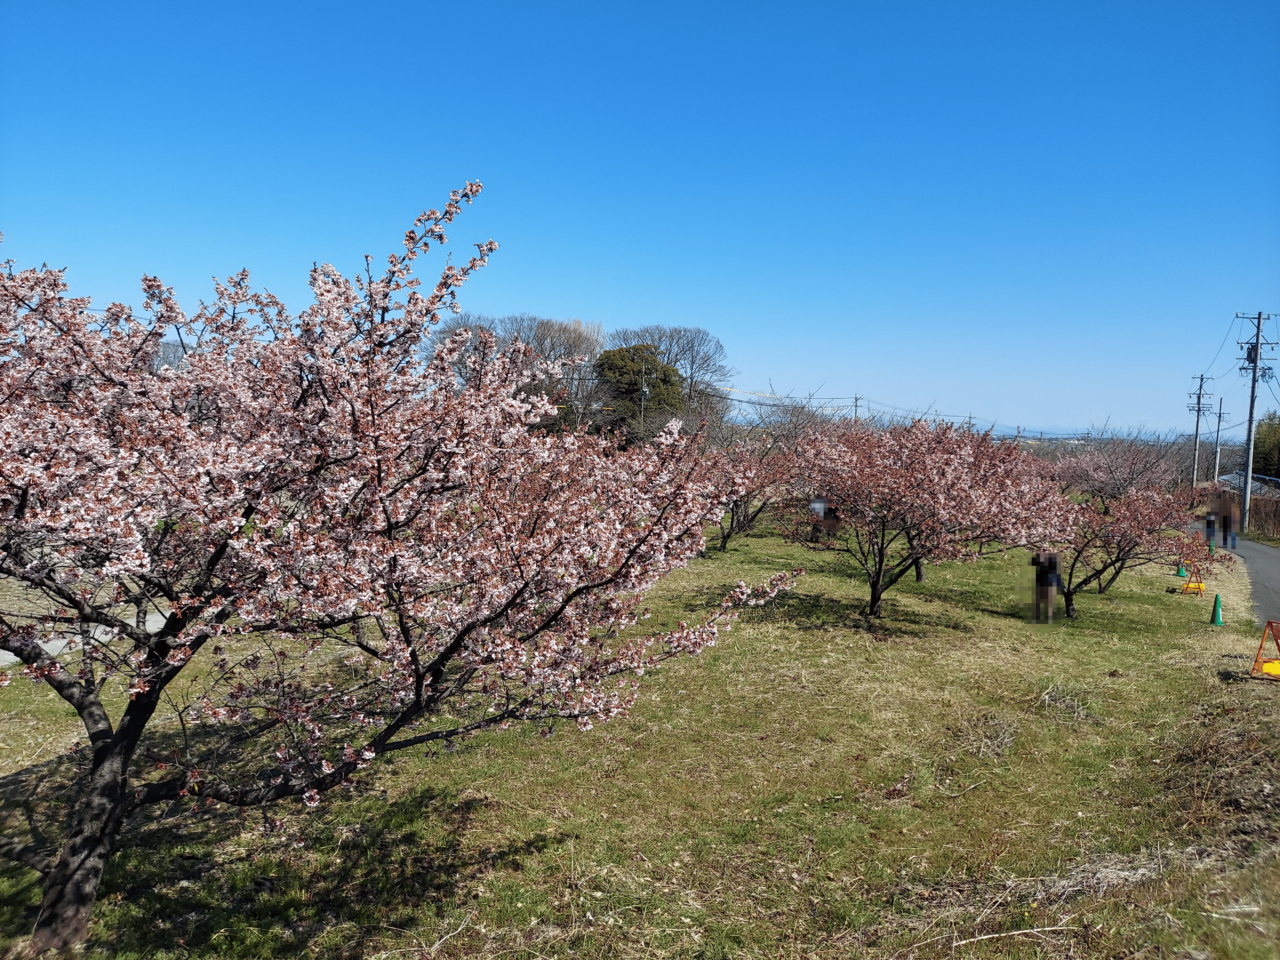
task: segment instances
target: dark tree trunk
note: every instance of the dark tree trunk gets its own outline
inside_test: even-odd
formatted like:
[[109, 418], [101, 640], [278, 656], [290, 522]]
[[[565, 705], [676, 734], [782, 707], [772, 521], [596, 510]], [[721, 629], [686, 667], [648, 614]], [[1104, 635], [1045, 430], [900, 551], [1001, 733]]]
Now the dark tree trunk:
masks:
[[925, 567], [923, 563], [922, 559], [918, 558], [914, 560], [913, 564], [916, 582], [924, 582], [926, 579]]
[[729, 519], [727, 527], [722, 516], [720, 523], [721, 536], [720, 541], [720, 552], [727, 552], [727, 546], [734, 534], [742, 532], [744, 528], [742, 520], [740, 505], [735, 502], [730, 505], [728, 512]]
[[30, 947], [30, 955], [66, 951], [86, 941], [91, 913], [98, 894], [105, 866], [128, 812], [123, 761], [115, 757], [107, 759], [91, 777], [81, 801], [72, 834], [43, 882], [43, 896]]
[[1075, 595], [1075, 591], [1064, 591], [1063, 595], [1065, 611], [1065, 615], [1069, 618], [1073, 618], [1076, 616]]
[[871, 586], [871, 594], [868, 612], [870, 617], [879, 617], [883, 616], [883, 598], [884, 592], [879, 583], [873, 583]]

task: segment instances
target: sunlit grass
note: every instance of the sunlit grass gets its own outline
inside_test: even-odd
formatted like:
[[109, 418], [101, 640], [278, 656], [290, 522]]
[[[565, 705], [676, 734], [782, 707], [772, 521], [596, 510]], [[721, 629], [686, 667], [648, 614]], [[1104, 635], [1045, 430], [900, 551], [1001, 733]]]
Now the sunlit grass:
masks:
[[[952, 943], [988, 934], [1058, 925], [1072, 930], [982, 940], [962, 948], [980, 955], [1108, 955], [1150, 943], [1211, 949], [1221, 956], [1263, 956], [1280, 929], [1275, 810], [1261, 809], [1250, 785], [1277, 781], [1276, 688], [1236, 681], [1255, 645], [1244, 573], [1224, 574], [1209, 587], [1223, 595], [1228, 627], [1208, 627], [1210, 601], [1167, 594], [1177, 580], [1168, 569], [1128, 575], [1105, 597], [1081, 596], [1079, 621], [1038, 628], [1021, 620], [1018, 593], [1024, 552], [930, 569], [926, 583], [905, 582], [888, 595], [883, 620], [864, 617], [867, 590], [834, 555], [815, 555], [763, 534], [735, 541], [726, 555], [713, 550], [655, 590], [648, 629], [696, 618], [742, 579], [752, 584], [798, 564], [811, 570], [793, 593], [745, 616], [711, 651], [648, 674], [633, 717], [582, 733], [568, 726], [546, 741], [530, 729], [484, 735], [456, 751], [402, 755], [365, 778], [354, 794], [330, 794], [314, 813], [289, 805], [285, 834], [266, 834], [261, 813], [156, 811], [138, 823], [109, 871], [94, 928], [94, 949], [117, 957], [420, 956], [588, 957], [891, 956], [921, 943], [919, 955], [950, 955]], [[19, 934], [38, 892], [25, 871], [0, 867], [0, 931]], [[58, 709], [20, 682], [0, 691], [0, 715], [52, 725]]]

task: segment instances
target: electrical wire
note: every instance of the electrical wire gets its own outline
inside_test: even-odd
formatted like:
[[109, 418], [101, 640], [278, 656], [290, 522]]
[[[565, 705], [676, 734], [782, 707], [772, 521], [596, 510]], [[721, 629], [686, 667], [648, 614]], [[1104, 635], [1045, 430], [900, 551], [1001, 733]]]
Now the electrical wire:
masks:
[[[1208, 377], [1209, 371], [1217, 360], [1228, 338], [1231, 334], [1233, 327], [1230, 323], [1220, 345], [1213, 358], [1207, 366], [1203, 375]], [[1235, 320], [1234, 329], [1238, 332], [1243, 319], [1238, 317]]]
[[[1086, 439], [1093, 436], [1093, 432], [1025, 429], [1019, 426], [1002, 423], [998, 420], [968, 414], [964, 415], [902, 407], [880, 402], [860, 395], [849, 400], [857, 399], [869, 418], [878, 414], [891, 416], [919, 418], [935, 418], [950, 422], [988, 425], [992, 432], [1004, 435], [1038, 436], [1044, 439], [1061, 440], [1073, 440]], [[837, 400], [847, 398], [794, 398], [791, 403], [729, 397], [730, 402], [754, 407], [777, 408], [792, 407], [799, 403], [822, 399]], [[848, 412], [853, 406], [850, 402], [839, 406], [819, 406], [825, 412]], [[767, 397], [785, 399], [779, 395], [765, 394], [750, 391], [732, 390], [753, 397]]]
[[[862, 395], [822, 397], [783, 395], [723, 387], [724, 391], [762, 399], [750, 400], [733, 397], [725, 397], [732, 402], [757, 407], [784, 408], [799, 404], [820, 403], [823, 412], [842, 412], [855, 404], [865, 407], [870, 416], [878, 410], [880, 414], [899, 417], [924, 418], [930, 416], [930, 410], [896, 405], [884, 402]], [[962, 416], [933, 410], [932, 416], [943, 421], [990, 424], [989, 429], [997, 433], [1029, 435], [1034, 434], [1046, 439], [1064, 440], [1085, 439], [1093, 436], [1092, 432], [1024, 430], [1021, 426], [1004, 424], [994, 419], [967, 414]], [[1234, 327], [1229, 325], [1217, 350], [1206, 368], [1205, 377], [1212, 380], [1208, 373], [1216, 362], [1233, 330], [1239, 331], [1244, 318], [1237, 318]], [[1243, 387], [1242, 382], [1233, 390], [1220, 396], [1224, 400], [1235, 395]], [[592, 377], [577, 377], [578, 382], [599, 382], [604, 378]], [[1266, 381], [1269, 391], [1280, 408], [1280, 402], [1270, 381]], [[84, 308], [85, 312], [106, 313], [106, 308]], [[1246, 424], [1246, 420], [1223, 429], [1230, 430]], [[827, 406], [836, 403], [843, 404], [837, 407]], [[783, 401], [771, 403], [763, 400]]]
[[1278, 398], [1272, 385], [1272, 381], [1269, 379], [1264, 381], [1267, 385], [1268, 390], [1276, 402], [1278, 408], [1280, 408], [1280, 398]]

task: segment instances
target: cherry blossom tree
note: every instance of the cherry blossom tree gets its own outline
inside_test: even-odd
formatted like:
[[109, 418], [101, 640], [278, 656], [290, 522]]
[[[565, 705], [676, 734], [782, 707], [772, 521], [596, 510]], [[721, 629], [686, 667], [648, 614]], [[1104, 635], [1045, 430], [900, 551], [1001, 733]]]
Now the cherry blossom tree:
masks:
[[1084, 450], [1063, 456], [1056, 463], [1057, 476], [1068, 487], [1091, 498], [1105, 513], [1110, 503], [1140, 489], [1157, 490], [1172, 490], [1177, 484], [1177, 472], [1180, 449], [1174, 441], [1158, 435], [1136, 431], [1129, 433], [1105, 433], [1092, 440]]
[[752, 531], [766, 509], [786, 492], [786, 485], [793, 475], [791, 460], [779, 437], [758, 436], [735, 440], [716, 453], [722, 458], [730, 492], [719, 525], [718, 547], [725, 553], [732, 537]]
[[1183, 532], [1193, 519], [1187, 498], [1180, 493], [1149, 489], [1138, 489], [1108, 501], [1104, 510], [1100, 501], [1087, 501], [1077, 512], [1078, 520], [1065, 544], [1061, 564], [1065, 610], [1067, 617], [1077, 616], [1076, 598], [1079, 593], [1092, 587], [1104, 595], [1124, 571], [1154, 563], [1177, 566], [1180, 561], [1193, 561], [1203, 570], [1230, 556], [1224, 552], [1211, 555], [1205, 542]]
[[1071, 505], [1060, 493], [1044, 463], [1021, 451], [1017, 444], [947, 424], [919, 421], [878, 430], [860, 422], [843, 421], [812, 433], [798, 448], [798, 473], [811, 494], [822, 499], [825, 516], [817, 523], [807, 500], [791, 505], [790, 537], [817, 549], [844, 551], [867, 577], [871, 593], [868, 613], [881, 617], [883, 595], [908, 572], [925, 563], [975, 559], [983, 548], [1046, 544], [1056, 541], [1070, 529]]
[[[84, 299], [68, 298], [61, 271], [7, 269], [0, 281], [0, 571], [11, 588], [0, 615], [0, 648], [18, 659], [17, 675], [53, 689], [78, 715], [88, 741], [54, 849], [7, 835], [0, 852], [43, 874], [43, 897], [30, 948], [35, 954], [83, 941], [104, 868], [129, 818], [150, 804], [208, 802], [248, 807], [291, 799], [310, 806], [384, 755], [522, 722], [591, 724], [626, 713], [646, 668], [712, 644], [739, 605], [760, 602], [791, 582], [786, 574], [753, 591], [742, 585], [704, 620], [655, 637], [634, 631], [646, 590], [703, 548], [702, 527], [721, 513], [717, 483], [698, 455], [700, 440], [670, 425], [649, 444], [623, 449], [602, 436], [532, 429], [551, 407], [524, 387], [549, 375], [519, 341], [502, 350], [487, 342], [483, 366], [461, 384], [452, 364], [468, 349], [464, 330], [429, 352], [422, 341], [461, 285], [497, 247], [490, 240], [463, 266], [448, 265], [433, 288], [421, 288], [412, 267], [481, 187], [468, 182], [442, 209], [423, 213], [383, 269], [348, 279], [326, 264], [311, 271], [314, 305], [295, 315], [240, 274], [216, 286], [216, 299], [189, 318], [158, 279], [144, 278], [145, 312], [114, 303], [98, 316]], [[156, 362], [166, 337], [184, 344], [182, 363]]]
[[1061, 484], [1078, 502], [1075, 522], [1064, 546], [1061, 565], [1066, 616], [1077, 616], [1076, 596], [1091, 587], [1103, 595], [1125, 571], [1153, 563], [1174, 565], [1191, 561], [1203, 571], [1218, 563], [1230, 563], [1229, 553], [1210, 554], [1207, 542], [1186, 533], [1193, 520], [1190, 488], [1177, 488], [1173, 445], [1159, 438], [1114, 435], [1103, 438], [1089, 449], [1059, 461], [1056, 470]]
[[744, 419], [731, 421], [723, 419], [712, 422], [709, 439], [722, 459], [727, 495], [726, 508], [719, 525], [719, 549], [726, 552], [732, 537], [753, 531], [767, 510], [785, 501], [792, 493], [798, 473], [796, 454], [800, 442], [825, 419], [805, 402], [788, 403], [757, 408]]

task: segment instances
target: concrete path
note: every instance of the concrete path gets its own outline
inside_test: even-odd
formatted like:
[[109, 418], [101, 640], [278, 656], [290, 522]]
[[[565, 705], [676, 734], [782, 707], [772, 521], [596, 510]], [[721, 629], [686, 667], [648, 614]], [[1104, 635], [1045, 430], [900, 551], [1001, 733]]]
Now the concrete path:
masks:
[[[55, 633], [46, 640], [41, 641], [41, 645], [50, 653], [56, 656], [66, 647], [67, 641]], [[165, 623], [166, 616], [158, 612], [152, 612], [147, 615], [146, 628], [150, 631], [156, 631]], [[4, 651], [0, 651], [0, 668], [4, 668], [18, 663], [18, 658]], [[103, 628], [93, 627], [94, 636], [104, 636]]]
[[[45, 650], [55, 656], [63, 651], [66, 645], [66, 641], [55, 639], [41, 642]], [[17, 657], [5, 651], [0, 651], [0, 668], [4, 668], [18, 663], [19, 662]]]

